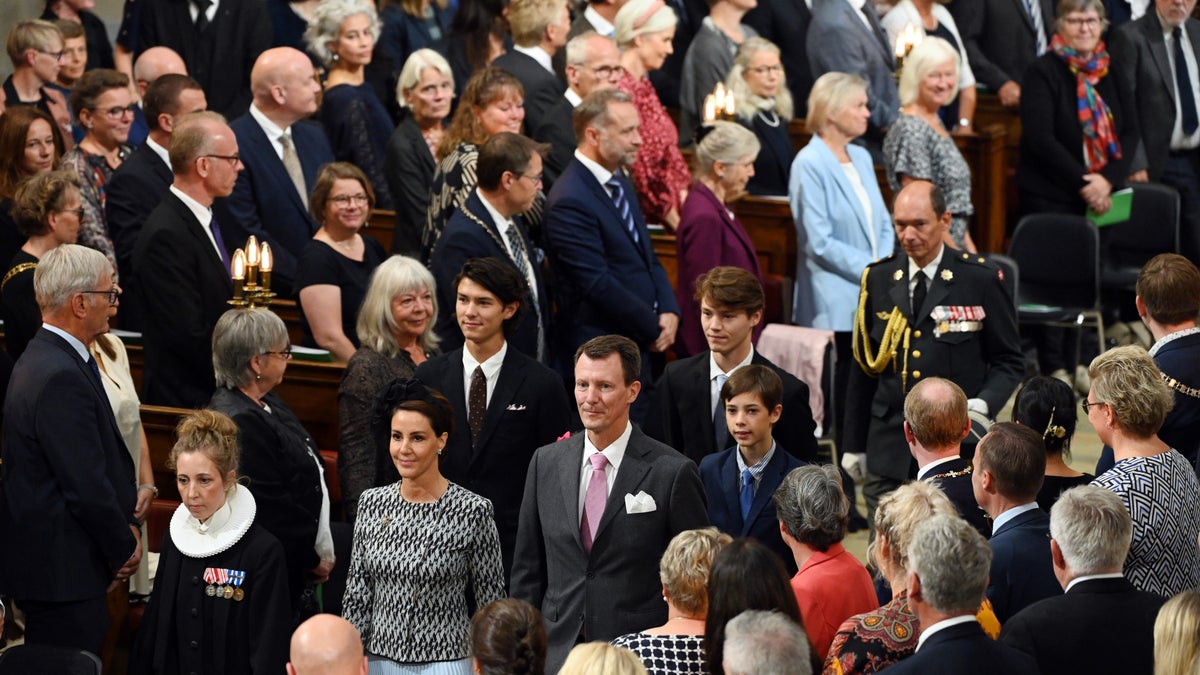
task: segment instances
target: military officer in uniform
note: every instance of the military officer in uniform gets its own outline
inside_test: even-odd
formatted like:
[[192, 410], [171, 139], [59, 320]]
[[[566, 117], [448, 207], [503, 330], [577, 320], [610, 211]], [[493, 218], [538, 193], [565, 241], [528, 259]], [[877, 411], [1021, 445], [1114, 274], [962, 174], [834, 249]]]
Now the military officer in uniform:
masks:
[[881, 497], [917, 474], [903, 431], [903, 403], [908, 390], [923, 379], [934, 376], [952, 380], [967, 393], [969, 409], [994, 418], [1021, 380], [1023, 365], [1013, 301], [1003, 282], [1002, 272], [981, 257], [959, 251], [943, 243], [951, 221], [942, 191], [928, 181], [915, 181], [902, 188], [893, 201], [893, 224], [905, 256], [893, 255], [869, 265], [864, 272], [853, 336], [855, 357], [859, 367], [852, 367], [846, 400], [847, 406], [842, 463], [867, 461], [864, 493], [870, 515]]

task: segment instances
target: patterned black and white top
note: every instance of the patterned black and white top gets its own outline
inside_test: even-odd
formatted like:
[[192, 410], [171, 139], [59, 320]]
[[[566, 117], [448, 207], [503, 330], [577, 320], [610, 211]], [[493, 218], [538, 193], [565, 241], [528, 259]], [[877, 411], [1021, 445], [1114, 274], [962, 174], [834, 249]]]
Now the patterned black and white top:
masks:
[[1130, 513], [1133, 523], [1132, 543], [1124, 568], [1125, 575], [1136, 588], [1167, 597], [1200, 585], [1200, 552], [1197, 548], [1197, 537], [1200, 531], [1200, 487], [1194, 469], [1184, 456], [1173, 449], [1150, 457], [1134, 457], [1122, 460], [1095, 480], [1093, 484], [1109, 489], [1120, 497]]
[[644, 632], [627, 634], [614, 639], [611, 644], [634, 652], [643, 663], [649, 675], [708, 675], [705, 663], [704, 638], [698, 635], [652, 635]]
[[499, 540], [491, 502], [451, 482], [441, 499], [431, 503], [412, 503], [401, 498], [398, 483], [365, 491], [359, 501], [343, 616], [359, 630], [367, 652], [401, 663], [424, 663], [462, 659], [469, 655], [469, 616], [464, 593], [470, 581], [478, 607], [504, 596], [503, 573]]
[[912, 178], [930, 180], [943, 191], [948, 208], [952, 215], [951, 234], [957, 246], [961, 249], [967, 230], [969, 217], [974, 211], [971, 199], [971, 181], [970, 168], [952, 138], [941, 135], [925, 121], [915, 116], [901, 113], [895, 123], [888, 131], [883, 148], [888, 180], [893, 191], [898, 192], [900, 188], [899, 174], [903, 174]]

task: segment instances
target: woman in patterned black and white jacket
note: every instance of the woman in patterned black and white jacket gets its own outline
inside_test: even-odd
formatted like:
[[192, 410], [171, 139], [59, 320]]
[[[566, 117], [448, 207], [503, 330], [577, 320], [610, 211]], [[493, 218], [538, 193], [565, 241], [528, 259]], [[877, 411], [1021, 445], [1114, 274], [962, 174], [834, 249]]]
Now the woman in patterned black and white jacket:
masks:
[[414, 379], [393, 381], [377, 403], [374, 424], [388, 424], [390, 429], [390, 453], [401, 479], [396, 484], [364, 491], [359, 503], [343, 616], [359, 629], [368, 654], [371, 675], [401, 673], [469, 675], [471, 668], [466, 590], [470, 581], [476, 605], [481, 607], [504, 595], [500, 545], [491, 502], [443, 478], [437, 464], [453, 424], [453, 411], [448, 399]]

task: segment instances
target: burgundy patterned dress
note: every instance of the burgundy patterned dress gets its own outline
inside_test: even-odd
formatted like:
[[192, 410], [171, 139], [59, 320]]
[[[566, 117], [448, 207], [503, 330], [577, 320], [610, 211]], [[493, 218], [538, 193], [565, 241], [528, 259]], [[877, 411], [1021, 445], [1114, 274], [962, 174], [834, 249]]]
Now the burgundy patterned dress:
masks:
[[631, 96], [639, 114], [642, 143], [632, 170], [632, 181], [637, 191], [641, 208], [647, 224], [663, 223], [665, 214], [673, 208], [682, 209], [681, 195], [691, 183], [691, 174], [678, 146], [679, 136], [677, 128], [667, 113], [649, 79], [644, 76], [636, 80], [626, 71], [619, 82], [619, 88]]

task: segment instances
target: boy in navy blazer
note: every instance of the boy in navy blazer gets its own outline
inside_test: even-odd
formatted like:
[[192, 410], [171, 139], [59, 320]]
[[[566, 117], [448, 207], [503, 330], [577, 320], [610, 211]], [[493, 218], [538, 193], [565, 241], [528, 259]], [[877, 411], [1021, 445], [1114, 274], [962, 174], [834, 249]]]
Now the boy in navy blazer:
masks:
[[794, 556], [781, 538], [773, 496], [785, 476], [792, 470], [806, 464], [786, 453], [773, 438], [772, 429], [782, 414], [783, 384], [779, 376], [769, 367], [752, 363], [735, 371], [723, 385], [720, 395], [724, 404], [727, 426], [736, 444], [723, 451], [705, 457], [700, 464], [701, 477], [708, 497], [708, 513], [710, 522], [723, 532], [735, 537], [752, 537], [778, 554], [793, 575], [796, 571]]

